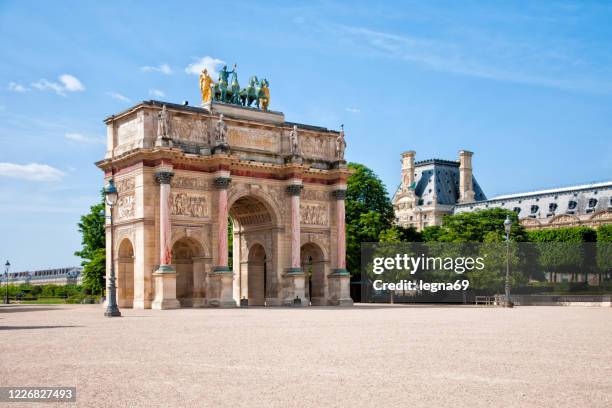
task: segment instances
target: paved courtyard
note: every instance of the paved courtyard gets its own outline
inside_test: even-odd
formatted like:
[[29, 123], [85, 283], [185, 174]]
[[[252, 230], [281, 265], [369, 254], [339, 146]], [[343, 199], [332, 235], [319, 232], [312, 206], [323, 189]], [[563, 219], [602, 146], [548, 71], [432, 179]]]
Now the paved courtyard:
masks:
[[169, 311], [123, 310], [124, 318], [106, 319], [100, 306], [78, 305], [44, 306], [0, 306], [0, 386], [77, 386], [77, 406], [90, 407], [330, 407], [334, 406], [451, 407], [612, 407], [612, 308], [560, 307], [520, 307], [510, 310], [496, 308], [359, 305], [352, 308], [185, 309]]

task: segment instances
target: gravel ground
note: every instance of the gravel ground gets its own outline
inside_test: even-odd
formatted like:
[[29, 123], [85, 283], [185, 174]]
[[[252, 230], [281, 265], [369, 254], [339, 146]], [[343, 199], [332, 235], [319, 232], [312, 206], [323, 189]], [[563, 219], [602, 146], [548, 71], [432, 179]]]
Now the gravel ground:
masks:
[[[103, 309], [96, 305], [26, 306], [0, 306], [0, 386], [77, 386], [77, 407], [373, 407], [612, 407], [612, 308], [554, 307], [518, 307], [512, 310], [497, 308], [358, 305], [352, 308], [311, 308], [189, 309], [165, 311], [123, 309], [123, 318], [103, 318]], [[4, 406], [17, 407], [21, 404], [11, 403]], [[41, 403], [22, 405], [41, 407]]]

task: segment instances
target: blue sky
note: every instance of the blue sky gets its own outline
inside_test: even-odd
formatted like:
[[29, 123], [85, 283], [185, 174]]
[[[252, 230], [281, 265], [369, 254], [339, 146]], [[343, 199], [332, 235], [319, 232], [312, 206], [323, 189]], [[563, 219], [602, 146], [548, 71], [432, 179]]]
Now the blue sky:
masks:
[[474, 172], [487, 196], [612, 178], [612, 3], [579, 1], [505, 2], [449, 1], [403, 2], [290, 2], [79, 2], [5, 1], [0, 1], [0, 218], [0, 259], [9, 258], [15, 270], [76, 265], [80, 261], [71, 254], [81, 246], [75, 223], [97, 199], [103, 176], [93, 163], [104, 156], [104, 118], [146, 99], [199, 102], [198, 77], [187, 72], [190, 65], [223, 61], [238, 64], [239, 78], [244, 84], [252, 73], [271, 80], [271, 109], [283, 111], [287, 120], [335, 128], [345, 123], [348, 144], [347, 159], [373, 167], [392, 193], [399, 182], [399, 152], [416, 149], [418, 159], [436, 158], [455, 159], [460, 148], [475, 151]]

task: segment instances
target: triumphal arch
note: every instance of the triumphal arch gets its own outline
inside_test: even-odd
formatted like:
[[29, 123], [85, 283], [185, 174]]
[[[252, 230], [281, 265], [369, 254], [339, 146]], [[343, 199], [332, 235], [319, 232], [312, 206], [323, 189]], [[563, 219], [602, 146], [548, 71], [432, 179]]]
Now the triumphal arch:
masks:
[[345, 201], [346, 181], [350, 173], [344, 160], [344, 132], [285, 121], [283, 113], [210, 98], [201, 107], [146, 101], [107, 119], [107, 149], [105, 159], [96, 164], [104, 171], [107, 185], [112, 178], [120, 196], [113, 208], [113, 228], [107, 222], [107, 279], [113, 258], [119, 307], [166, 309], [184, 307], [233, 307], [239, 305], [350, 305], [349, 275], [345, 267]]

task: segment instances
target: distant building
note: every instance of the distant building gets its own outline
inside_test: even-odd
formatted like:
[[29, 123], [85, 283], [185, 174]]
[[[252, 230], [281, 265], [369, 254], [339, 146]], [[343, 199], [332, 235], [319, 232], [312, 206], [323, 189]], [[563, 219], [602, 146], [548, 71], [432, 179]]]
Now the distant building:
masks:
[[452, 214], [457, 203], [480, 201], [486, 200], [486, 197], [472, 173], [472, 152], [463, 149], [459, 154], [459, 161], [432, 159], [415, 162], [415, 151], [409, 151], [402, 153], [402, 176], [401, 183], [392, 200], [396, 216], [396, 222], [403, 227], [413, 227], [420, 230], [427, 226], [440, 225], [444, 215]]
[[[53, 284], [57, 285], [76, 284], [81, 284], [82, 280], [82, 267], [66, 267], [64, 268], [49, 269], [34, 271], [13, 272], [8, 275], [9, 283], [17, 285], [27, 283], [34, 285], [42, 285]], [[6, 277], [2, 276], [4, 282]]]
[[472, 152], [461, 150], [459, 154], [459, 161], [433, 159], [415, 162], [415, 151], [402, 152], [402, 181], [393, 198], [393, 202], [397, 224], [406, 227], [413, 227], [419, 230], [432, 225], [440, 225], [444, 215], [475, 211], [493, 208], [503, 208], [516, 212], [522, 225], [528, 229], [576, 226], [596, 227], [600, 225], [612, 223], [612, 181], [498, 196], [488, 200], [472, 173]]
[[454, 213], [468, 212], [491, 208], [504, 208], [516, 212], [522, 225], [528, 229], [539, 229], [557, 227], [582, 226], [595, 227], [612, 223], [612, 181], [604, 182], [506, 195], [496, 197], [479, 202], [456, 204]]

